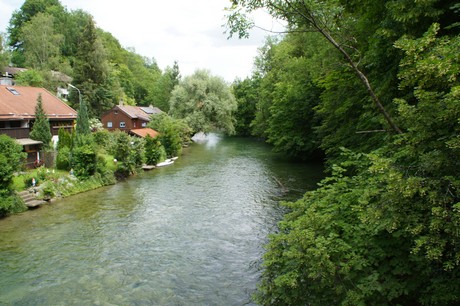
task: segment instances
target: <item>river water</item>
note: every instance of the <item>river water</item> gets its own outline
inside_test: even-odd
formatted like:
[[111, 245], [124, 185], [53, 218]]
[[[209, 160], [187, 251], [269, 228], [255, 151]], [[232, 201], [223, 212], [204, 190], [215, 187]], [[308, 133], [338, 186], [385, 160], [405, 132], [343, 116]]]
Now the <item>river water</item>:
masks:
[[0, 220], [0, 305], [249, 305], [261, 273], [260, 264], [268, 234], [276, 230], [276, 225], [284, 212], [277, 202], [299, 198], [307, 189], [313, 189], [323, 174], [320, 165], [293, 163], [272, 152], [265, 144], [250, 139], [224, 138], [211, 134], [207, 143], [191, 145], [173, 165], [144, 173], [118, 184], [53, 202], [41, 208]]

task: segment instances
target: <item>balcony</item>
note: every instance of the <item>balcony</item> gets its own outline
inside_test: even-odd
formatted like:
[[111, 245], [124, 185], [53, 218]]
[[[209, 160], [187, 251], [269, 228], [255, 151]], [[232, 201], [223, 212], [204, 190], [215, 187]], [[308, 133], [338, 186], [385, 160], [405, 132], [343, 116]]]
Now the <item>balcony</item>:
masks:
[[11, 137], [12, 138], [18, 139], [25, 138], [29, 138], [30, 129], [28, 128], [2, 128], [4, 129], [0, 129], [0, 134], [5, 134]]

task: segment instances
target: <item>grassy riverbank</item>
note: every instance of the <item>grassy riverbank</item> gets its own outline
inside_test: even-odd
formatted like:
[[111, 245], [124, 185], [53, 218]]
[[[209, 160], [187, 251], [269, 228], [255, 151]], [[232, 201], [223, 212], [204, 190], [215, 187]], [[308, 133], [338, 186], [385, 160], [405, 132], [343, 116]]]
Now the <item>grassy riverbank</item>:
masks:
[[[97, 173], [90, 177], [83, 179], [79, 179], [70, 172], [42, 167], [24, 172], [18, 173], [13, 179], [13, 190], [17, 193], [26, 190], [33, 190], [36, 194], [37, 199], [56, 198], [66, 197], [116, 183], [116, 179], [114, 174], [117, 166], [109, 155], [106, 159], [107, 168], [103, 174]], [[27, 208], [19, 197], [15, 202], [13, 213], [19, 213], [27, 210]]]

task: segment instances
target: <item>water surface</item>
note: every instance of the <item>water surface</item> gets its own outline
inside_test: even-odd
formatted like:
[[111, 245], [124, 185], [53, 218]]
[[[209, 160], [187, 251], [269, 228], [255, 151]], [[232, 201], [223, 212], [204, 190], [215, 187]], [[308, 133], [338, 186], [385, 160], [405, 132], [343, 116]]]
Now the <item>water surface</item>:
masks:
[[0, 220], [0, 304], [13, 305], [251, 305], [251, 297], [261, 273], [260, 264], [268, 234], [274, 230], [284, 211], [277, 203], [282, 200], [299, 198], [305, 190], [313, 188], [322, 175], [319, 165], [295, 163], [271, 152], [265, 144], [249, 139], [221, 138], [213, 134], [207, 143], [193, 145], [171, 166], [150, 171], [118, 184], [64, 199], [32, 211]]

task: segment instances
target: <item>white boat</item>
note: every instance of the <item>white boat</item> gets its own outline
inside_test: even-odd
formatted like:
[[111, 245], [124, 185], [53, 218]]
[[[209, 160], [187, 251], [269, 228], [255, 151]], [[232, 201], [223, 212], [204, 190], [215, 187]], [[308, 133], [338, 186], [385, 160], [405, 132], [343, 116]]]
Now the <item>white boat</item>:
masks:
[[174, 161], [178, 159], [177, 155], [176, 157], [172, 157], [171, 160]]
[[174, 161], [170, 159], [168, 159], [164, 161], [157, 164], [156, 167], [161, 167], [170, 165], [174, 163]]

